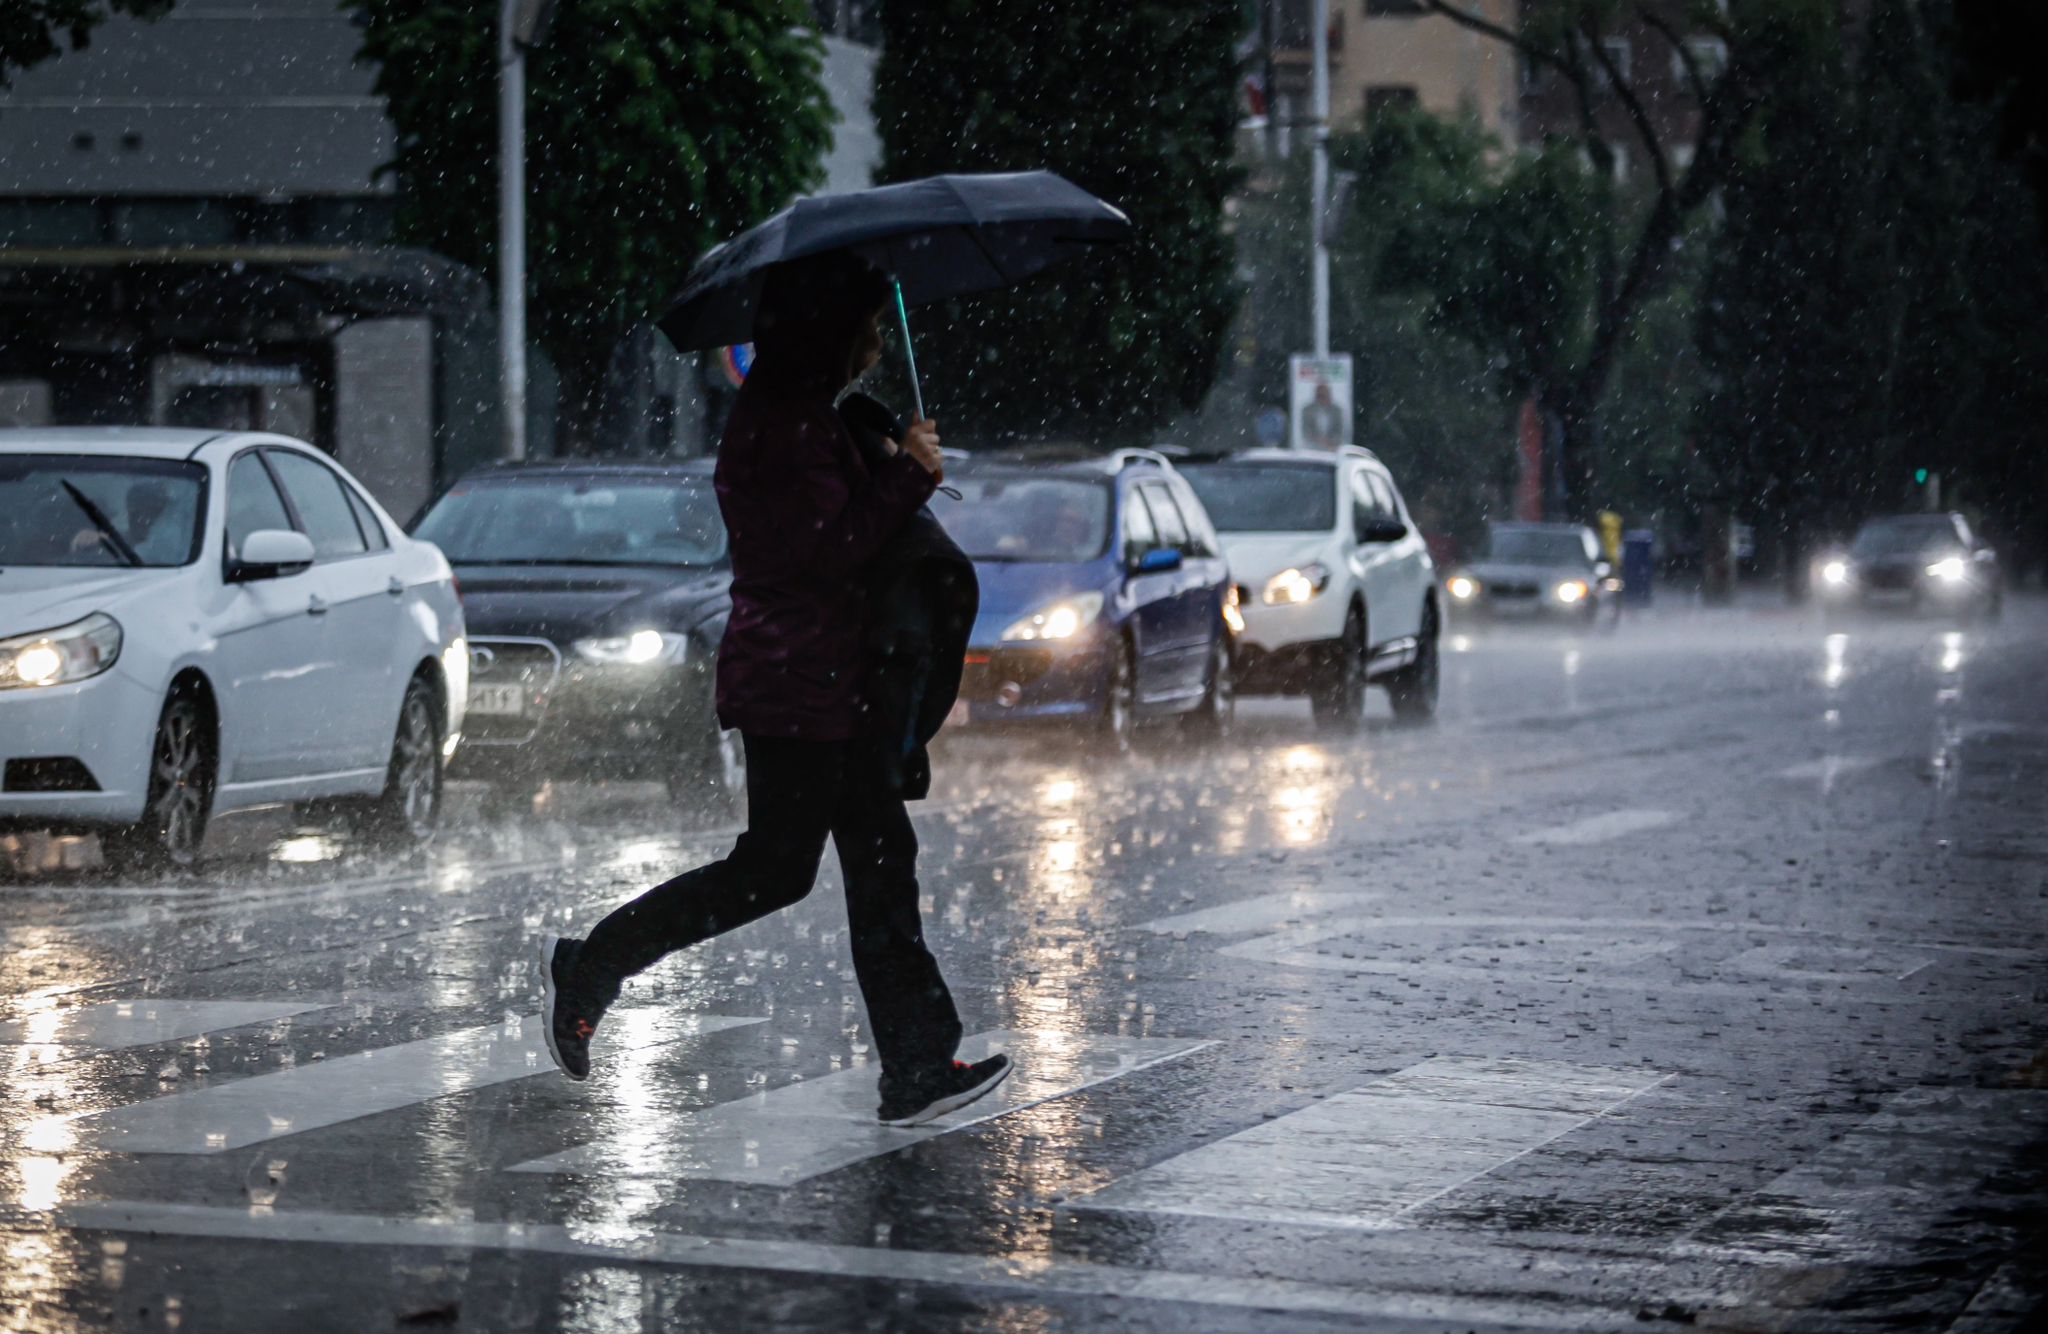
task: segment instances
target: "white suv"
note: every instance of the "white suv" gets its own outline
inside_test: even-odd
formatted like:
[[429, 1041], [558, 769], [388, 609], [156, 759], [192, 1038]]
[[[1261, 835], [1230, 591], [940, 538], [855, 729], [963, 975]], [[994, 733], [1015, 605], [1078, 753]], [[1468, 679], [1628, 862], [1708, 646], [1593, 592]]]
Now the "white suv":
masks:
[[1420, 723], [1434, 716], [1438, 691], [1440, 614], [1432, 559], [1387, 469], [1367, 450], [1348, 446], [1333, 453], [1262, 449], [1179, 465], [1218, 529], [1231, 570], [1243, 623], [1236, 664], [1238, 690], [1245, 694], [1307, 694], [1319, 723], [1342, 731], [1359, 726], [1368, 681], [1386, 686], [1397, 720]]

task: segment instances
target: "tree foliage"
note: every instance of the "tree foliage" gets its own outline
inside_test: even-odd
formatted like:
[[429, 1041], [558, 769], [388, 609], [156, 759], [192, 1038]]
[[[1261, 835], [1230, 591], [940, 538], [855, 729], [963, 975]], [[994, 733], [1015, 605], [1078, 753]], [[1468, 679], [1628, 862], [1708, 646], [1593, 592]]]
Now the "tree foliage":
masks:
[[59, 56], [65, 49], [78, 50], [88, 47], [92, 32], [114, 13], [152, 20], [169, 11], [173, 0], [6, 0], [0, 7], [0, 92], [10, 88], [14, 74]]
[[[527, 59], [529, 272], [532, 330], [561, 372], [571, 448], [592, 449], [605, 371], [619, 339], [656, 312], [702, 250], [766, 216], [817, 181], [833, 115], [820, 80], [821, 48], [801, 0], [564, 0], [549, 34]], [[393, 170], [401, 189], [398, 226], [404, 237], [490, 273], [495, 270], [497, 155], [496, 0], [345, 0], [365, 25], [363, 57], [379, 65], [377, 87], [399, 132]]]
[[914, 318], [932, 411], [946, 420], [949, 437], [960, 441], [1080, 435], [1095, 441], [1134, 440], [1202, 400], [1213, 381], [1237, 299], [1223, 206], [1237, 179], [1233, 158], [1241, 5], [1229, 0], [885, 0], [881, 13], [883, 41], [874, 106], [884, 150], [881, 179], [898, 180], [945, 172], [1050, 168], [1123, 208], [1136, 224], [1136, 240], [1059, 269], [1025, 287], [951, 303]]

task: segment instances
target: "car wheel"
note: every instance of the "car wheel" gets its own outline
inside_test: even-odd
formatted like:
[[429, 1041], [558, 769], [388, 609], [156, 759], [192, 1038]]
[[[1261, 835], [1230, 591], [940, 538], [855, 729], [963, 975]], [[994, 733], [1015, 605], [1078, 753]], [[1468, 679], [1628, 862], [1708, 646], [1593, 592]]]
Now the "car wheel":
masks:
[[365, 832], [380, 845], [403, 848], [426, 844], [438, 830], [442, 801], [441, 727], [430, 684], [417, 676], [408, 686], [401, 707], [383, 792], [369, 807]]
[[1135, 659], [1132, 645], [1128, 639], [1120, 641], [1112, 655], [1103, 708], [1097, 717], [1097, 731], [1117, 755], [1127, 755], [1133, 750], [1135, 736], [1137, 708]]
[[1365, 707], [1367, 674], [1366, 621], [1361, 609], [1353, 605], [1347, 616], [1341, 640], [1311, 694], [1311, 709], [1316, 722], [1326, 730], [1345, 732], [1354, 731], [1362, 725]]
[[1419, 725], [1432, 721], [1436, 712], [1440, 689], [1440, 630], [1437, 611], [1433, 605], [1425, 605], [1418, 641], [1416, 661], [1388, 678], [1389, 699], [1395, 718], [1404, 725]]
[[1234, 670], [1234, 656], [1227, 636], [1219, 636], [1213, 648], [1209, 686], [1200, 704], [1187, 718], [1187, 727], [1196, 735], [1208, 741], [1226, 741], [1234, 730], [1237, 697]]
[[137, 824], [103, 837], [103, 856], [118, 869], [137, 871], [187, 870], [197, 865], [210, 816], [217, 770], [216, 738], [209, 713], [196, 693], [179, 690], [166, 701], [153, 742], [143, 818]]
[[680, 804], [707, 802], [716, 810], [726, 813], [736, 811], [746, 792], [746, 761], [741, 732], [721, 728], [712, 719], [694, 748], [694, 753], [677, 766], [665, 779], [671, 799]]

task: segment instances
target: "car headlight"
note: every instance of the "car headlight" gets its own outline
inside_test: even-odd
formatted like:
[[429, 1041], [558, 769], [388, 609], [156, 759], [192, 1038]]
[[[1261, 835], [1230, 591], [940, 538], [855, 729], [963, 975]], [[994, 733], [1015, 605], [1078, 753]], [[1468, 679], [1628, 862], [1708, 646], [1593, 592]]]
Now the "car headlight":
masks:
[[1454, 575], [1446, 583], [1446, 587], [1453, 598], [1463, 601], [1472, 599], [1478, 594], [1480, 587], [1476, 580], [1464, 575]]
[[124, 637], [119, 623], [105, 613], [96, 613], [60, 628], [0, 640], [0, 689], [30, 688], [63, 684], [87, 679], [108, 670], [118, 658]]
[[1307, 602], [1324, 590], [1330, 582], [1330, 571], [1319, 562], [1312, 562], [1300, 567], [1290, 567], [1272, 576], [1263, 587], [1261, 600], [1268, 605], [1293, 605]]
[[1848, 582], [1850, 571], [1846, 561], [1839, 559], [1830, 559], [1821, 566], [1821, 576], [1824, 583], [1831, 586], [1843, 586]]
[[1014, 622], [1003, 631], [1001, 637], [1005, 641], [1057, 641], [1071, 638], [1094, 621], [1101, 611], [1104, 599], [1101, 593], [1088, 593], [1060, 600]]
[[676, 663], [684, 661], [687, 655], [688, 636], [649, 629], [639, 629], [624, 635], [579, 639], [570, 644], [572, 651], [584, 661], [596, 664], [641, 666], [661, 662]]
[[1948, 583], [1961, 582], [1967, 575], [1967, 564], [1961, 557], [1953, 556], [1935, 562], [1926, 566], [1926, 575]]
[[1246, 630], [1246, 624], [1241, 611], [1243, 592], [1241, 586], [1232, 581], [1226, 589], [1223, 601], [1222, 616], [1227, 629], [1232, 635], [1241, 635]]
[[1589, 587], [1584, 580], [1568, 580], [1560, 583], [1554, 588], [1554, 595], [1560, 603], [1570, 605], [1584, 599], [1588, 595]]

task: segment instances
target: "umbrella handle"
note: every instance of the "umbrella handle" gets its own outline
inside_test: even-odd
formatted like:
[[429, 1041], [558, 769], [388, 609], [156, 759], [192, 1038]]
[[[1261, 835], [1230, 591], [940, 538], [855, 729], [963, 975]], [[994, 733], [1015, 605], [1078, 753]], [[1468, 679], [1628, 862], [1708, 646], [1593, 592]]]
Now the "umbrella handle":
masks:
[[925, 412], [907, 315], [907, 309], [900, 280], [892, 280], [896, 307], [904, 340], [904, 346], [910, 377], [916, 420], [924, 420]]

